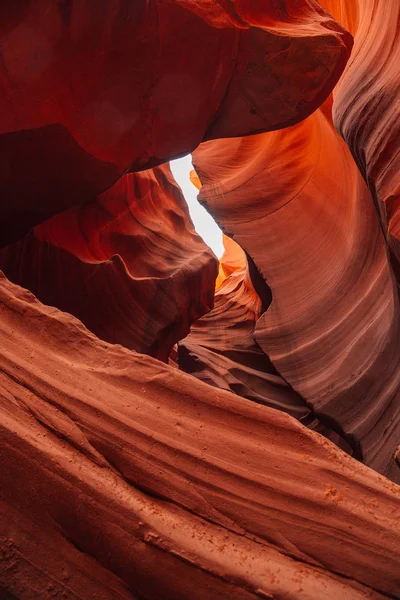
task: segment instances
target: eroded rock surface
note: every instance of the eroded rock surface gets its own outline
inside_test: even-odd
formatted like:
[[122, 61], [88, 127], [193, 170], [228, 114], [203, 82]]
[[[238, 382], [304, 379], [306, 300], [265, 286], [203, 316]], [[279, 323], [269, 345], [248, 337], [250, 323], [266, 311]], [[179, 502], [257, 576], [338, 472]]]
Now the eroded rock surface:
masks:
[[[381, 0], [153, 0], [24, 0], [0, 2], [0, 248], [0, 367], [0, 600], [97, 600], [253, 600], [260, 598], [299, 600], [377, 600], [400, 597], [400, 497], [398, 461], [400, 436], [400, 334], [398, 289], [398, 45], [399, 5]], [[223, 228], [227, 250], [217, 274], [217, 261], [194, 231], [182, 196], [165, 163], [192, 150], [202, 186], [200, 198]]]
[[173, 345], [188, 333], [190, 324], [212, 308], [218, 261], [194, 230], [185, 201], [167, 165], [138, 173], [128, 173], [94, 201], [60, 214], [39, 226], [21, 240], [0, 250], [0, 266], [11, 280], [29, 289], [47, 304], [55, 306], [76, 316], [100, 338], [112, 343], [118, 343], [142, 353], [149, 354], [166, 362]]
[[399, 176], [400, 166], [399, 141], [400, 137], [399, 106], [400, 72], [398, 65], [400, 49], [400, 6], [398, 2], [387, 3], [383, 0], [321, 0], [321, 4], [354, 35], [354, 46], [351, 57], [336, 89], [333, 113], [336, 126], [346, 141], [358, 166], [366, 181], [376, 204], [381, 224], [389, 248], [393, 268], [398, 280], [400, 276], [400, 215], [399, 210], [400, 180]]
[[0, 535], [3, 559], [0, 563], [0, 589], [20, 599], [61, 597], [72, 598], [162, 598], [166, 600], [216, 598], [252, 599], [266, 597], [376, 599], [395, 596], [399, 590], [400, 494], [398, 486], [343, 453], [336, 446], [286, 414], [214, 388], [149, 357], [100, 341], [70, 315], [40, 304], [29, 292], [0, 278], [2, 348], [0, 355], [1, 465], [1, 476]]
[[272, 292], [271, 306], [258, 320], [255, 330], [256, 341], [269, 357], [279, 373], [321, 418], [331, 419], [342, 431], [359, 457], [374, 468], [397, 480], [400, 474], [393, 457], [400, 435], [400, 341], [398, 297], [386, 251], [385, 241], [371, 195], [346, 146], [334, 129], [330, 116], [331, 101], [300, 124], [281, 131], [232, 140], [217, 140], [201, 145], [194, 153], [194, 163], [203, 185], [200, 196], [218, 222], [251, 257]]
[[[180, 369], [215, 387], [233, 392], [252, 401], [284, 411], [298, 419], [302, 424], [324, 435], [351, 454], [357, 454], [345, 438], [342, 431], [333, 430], [334, 423], [329, 419], [323, 425], [302, 397], [282, 378], [267, 355], [255, 341], [255, 329], [260, 316], [269, 308], [271, 300], [270, 290], [262, 280], [255, 267], [236, 243], [224, 236], [225, 252], [220, 261], [220, 271], [213, 309], [192, 325], [189, 335], [178, 344], [178, 361]], [[257, 293], [252, 281], [256, 281]]]

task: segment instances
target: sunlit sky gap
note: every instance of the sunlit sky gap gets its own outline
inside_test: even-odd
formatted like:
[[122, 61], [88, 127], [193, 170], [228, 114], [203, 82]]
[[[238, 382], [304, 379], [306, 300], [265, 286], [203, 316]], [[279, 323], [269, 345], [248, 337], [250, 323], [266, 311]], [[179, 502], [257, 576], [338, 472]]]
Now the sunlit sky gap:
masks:
[[197, 199], [198, 190], [191, 182], [189, 176], [190, 172], [193, 168], [191, 160], [191, 154], [184, 157], [170, 162], [171, 170], [175, 179], [181, 188], [184, 196], [188, 205], [190, 215], [197, 232], [203, 239], [206, 244], [211, 248], [219, 259], [222, 255], [224, 250], [222, 240], [222, 233], [218, 226], [210, 214], [201, 205]]

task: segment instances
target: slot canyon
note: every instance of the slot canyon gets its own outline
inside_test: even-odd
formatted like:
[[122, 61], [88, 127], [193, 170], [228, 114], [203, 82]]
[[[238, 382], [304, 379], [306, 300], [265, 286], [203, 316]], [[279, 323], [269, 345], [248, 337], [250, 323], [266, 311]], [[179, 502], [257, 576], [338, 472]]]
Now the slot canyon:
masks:
[[[400, 600], [400, 0], [1, 0], [0, 17], [0, 600]], [[187, 195], [197, 196], [205, 223], [201, 234]], [[215, 253], [208, 245], [214, 226], [218, 239]], [[182, 183], [177, 175], [181, 164], [186, 165]]]

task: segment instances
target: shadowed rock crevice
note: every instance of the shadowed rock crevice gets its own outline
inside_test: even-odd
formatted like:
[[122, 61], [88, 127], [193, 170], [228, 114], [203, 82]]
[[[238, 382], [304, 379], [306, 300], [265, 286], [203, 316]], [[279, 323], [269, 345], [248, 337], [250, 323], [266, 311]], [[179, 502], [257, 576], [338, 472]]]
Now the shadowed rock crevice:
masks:
[[254, 334], [257, 321], [268, 310], [273, 298], [272, 291], [259, 272], [253, 260], [231, 239], [224, 235], [225, 252], [221, 259], [219, 280], [220, 284], [216, 291], [214, 308], [191, 326], [190, 334], [178, 343], [178, 364], [180, 369], [215, 387], [228, 390], [251, 401], [285, 411], [300, 420], [302, 424], [320, 433], [337, 444], [341, 448], [358, 459], [362, 459], [354, 440], [343, 432], [340, 424], [322, 414], [317, 416], [312, 408], [279, 373], [270, 359], [267, 352], [260, 347], [254, 338]]
[[194, 230], [184, 199], [170, 172], [168, 164], [148, 171], [127, 174], [111, 188], [91, 202], [63, 213], [44, 223], [15, 244], [0, 249], [0, 266], [12, 281], [30, 289], [43, 302], [75, 315], [100, 338], [158, 358], [166, 362], [174, 344], [188, 332], [191, 323], [213, 306], [214, 284], [217, 273], [217, 260]]

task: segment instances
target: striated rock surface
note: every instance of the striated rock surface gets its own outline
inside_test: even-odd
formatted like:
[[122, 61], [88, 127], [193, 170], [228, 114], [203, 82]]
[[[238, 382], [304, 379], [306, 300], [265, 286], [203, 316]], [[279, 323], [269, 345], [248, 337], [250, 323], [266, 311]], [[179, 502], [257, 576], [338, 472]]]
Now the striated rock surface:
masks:
[[[278, 374], [266, 355], [262, 351], [253, 338], [255, 324], [261, 314], [262, 302], [255, 290], [252, 283], [245, 254], [233, 241], [225, 237], [225, 252], [221, 259], [220, 280], [224, 274], [229, 273], [216, 290], [213, 310], [194, 323], [188, 336], [178, 344], [178, 361], [181, 369], [216, 387], [234, 392], [239, 395], [259, 403], [281, 408], [300, 419], [309, 412], [301, 398], [290, 388]], [[241, 263], [235, 269], [234, 264], [239, 259]]]
[[112, 343], [116, 343], [166, 361], [174, 344], [188, 333], [190, 324], [212, 308], [217, 267], [216, 258], [193, 229], [186, 203], [167, 166], [160, 166], [150, 170], [124, 176], [115, 185], [92, 202], [66, 211], [39, 226], [19, 242], [0, 249], [0, 266], [11, 280], [31, 290], [44, 303], [55, 306], [76, 316], [100, 338]]
[[256, 341], [269, 357], [278, 372], [321, 419], [329, 419], [350, 443], [356, 455], [374, 468], [396, 480], [400, 477], [393, 455], [400, 439], [400, 340], [398, 299], [386, 253], [385, 244], [372, 198], [346, 146], [335, 131], [330, 118], [331, 103], [327, 102], [324, 106], [300, 124], [282, 131], [233, 140], [217, 140], [202, 145], [193, 153], [193, 161], [202, 183], [200, 200], [207, 205], [218, 222], [250, 256], [270, 288], [272, 295], [271, 307], [258, 320], [255, 330]]
[[[269, 307], [271, 301], [270, 290], [261, 279], [254, 265], [250, 271], [247, 256], [234, 241], [224, 235], [225, 252], [220, 261], [219, 285], [215, 294], [214, 308], [207, 314], [192, 325], [189, 335], [178, 344], [178, 361], [180, 369], [215, 387], [228, 390], [252, 401], [282, 410], [295, 417], [304, 425], [323, 434], [352, 455], [354, 451], [349, 443], [336, 431], [332, 430], [330, 421], [323, 426], [301, 396], [281, 377], [268, 357], [254, 339], [256, 323], [260, 317]], [[256, 283], [259, 293], [254, 289], [253, 280]]]
[[399, 150], [400, 128], [399, 114], [400, 94], [400, 71], [399, 67], [400, 45], [400, 6], [398, 2], [386, 2], [382, 0], [322, 0], [321, 4], [354, 35], [354, 46], [351, 58], [336, 90], [333, 114], [336, 126], [346, 141], [358, 166], [366, 181], [376, 204], [382, 228], [389, 248], [392, 265], [398, 281], [400, 281], [400, 216], [399, 209], [400, 187], [400, 157]]
[[239, 600], [274, 597], [314, 599], [380, 599], [396, 596], [399, 590], [400, 488], [353, 459], [316, 433], [308, 430], [290, 416], [207, 385], [158, 361], [100, 341], [71, 316], [40, 304], [30, 293], [0, 278], [1, 317], [0, 386], [1, 465], [0, 506], [0, 587], [4, 596], [24, 600], [59, 597], [112, 599], [155, 598], [164, 600], [230, 598]]
[[[299, 120], [312, 112], [331, 91], [346, 63], [352, 39], [314, 0], [286, 1], [288, 13], [271, 5], [258, 9], [250, 2], [239, 2], [237, 6], [212, 0], [148, 2], [144, 0], [82, 0], [78, 2], [38, 0], [33, 3], [5, 0], [1, 9], [0, 44], [0, 245], [14, 241], [36, 224], [65, 209], [89, 201], [109, 187], [129, 168], [134, 171], [152, 167], [193, 149], [204, 139], [248, 134], [278, 128]], [[298, 64], [307, 73], [306, 77], [298, 73]]]
[[[400, 489], [394, 482], [400, 480], [400, 355], [398, 195], [399, 4], [382, 0], [83, 0], [4, 0], [0, 5], [0, 253], [0, 286], [0, 600], [257, 600], [379, 600], [400, 598]], [[201, 199], [224, 229], [226, 252], [219, 265], [193, 229], [184, 200], [166, 162], [193, 150]]]

